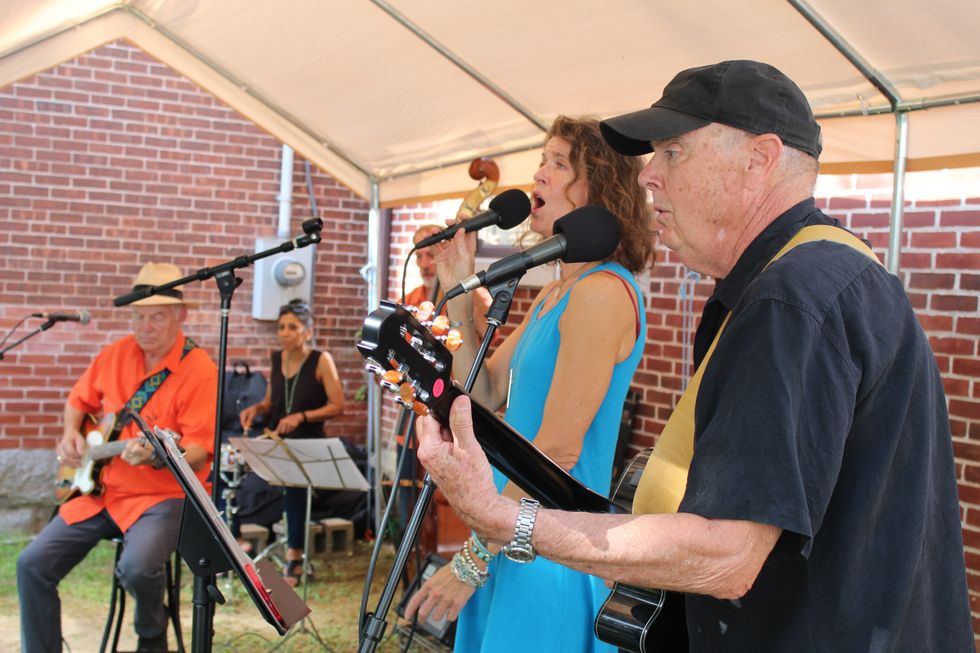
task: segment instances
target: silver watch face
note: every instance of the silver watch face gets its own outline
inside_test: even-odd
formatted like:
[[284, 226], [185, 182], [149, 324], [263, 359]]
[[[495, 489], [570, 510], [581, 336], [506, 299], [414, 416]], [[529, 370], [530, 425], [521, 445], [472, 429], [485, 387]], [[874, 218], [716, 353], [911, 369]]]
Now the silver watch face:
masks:
[[508, 546], [503, 549], [504, 555], [509, 559], [515, 562], [522, 563], [528, 563], [533, 561], [536, 557], [536, 555], [530, 547], [520, 547]]

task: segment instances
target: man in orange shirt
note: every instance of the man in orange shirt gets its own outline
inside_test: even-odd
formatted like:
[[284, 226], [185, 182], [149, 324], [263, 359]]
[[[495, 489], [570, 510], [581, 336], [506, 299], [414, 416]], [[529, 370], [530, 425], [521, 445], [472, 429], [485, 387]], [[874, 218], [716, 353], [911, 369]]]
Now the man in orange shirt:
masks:
[[[102, 539], [123, 536], [125, 546], [115, 573], [135, 601], [134, 626], [139, 639], [138, 651], [167, 651], [167, 620], [163, 605], [165, 587], [164, 564], [176, 547], [184, 494], [170, 472], [157, 461], [152, 447], [141, 440], [139, 430], [131, 420], [120, 432], [119, 440], [130, 440], [120, 456], [109, 461], [101, 475], [103, 493], [79, 496], [63, 504], [55, 517], [21, 554], [16, 565], [21, 614], [21, 642], [24, 653], [55, 653], [63, 650], [57, 584]], [[86, 414], [119, 413], [126, 405], [143, 407], [138, 410], [147, 423], [179, 433], [187, 461], [204, 483], [213, 451], [217, 370], [209, 356], [181, 333], [189, 305], [178, 288], [136, 302], [130, 307], [133, 333], [104, 348], [69, 393], [64, 415], [64, 434], [56, 449], [59, 463], [77, 468], [87, 445], [79, 431]], [[174, 265], [149, 263], [140, 270], [133, 289], [172, 282], [182, 276]]]

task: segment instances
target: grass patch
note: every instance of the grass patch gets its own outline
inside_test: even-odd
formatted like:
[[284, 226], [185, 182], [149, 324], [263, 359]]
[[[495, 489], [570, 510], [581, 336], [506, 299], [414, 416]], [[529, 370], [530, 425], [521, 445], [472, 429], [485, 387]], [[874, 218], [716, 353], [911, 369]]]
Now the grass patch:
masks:
[[[331, 650], [338, 652], [357, 651], [357, 627], [359, 607], [371, 551], [371, 543], [356, 541], [354, 556], [329, 560], [314, 560], [316, 579], [308, 588], [307, 603], [312, 609], [311, 622]], [[115, 548], [113, 544], [105, 542], [99, 544], [61, 583], [63, 622], [83, 620], [85, 634], [69, 635], [67, 625], [65, 635], [74, 653], [97, 650], [107, 610]], [[213, 650], [252, 653], [266, 651], [281, 640], [275, 630], [264, 621], [240, 584], [219, 578], [218, 587], [228, 600], [225, 604], [216, 606]], [[0, 543], [0, 628], [8, 632], [8, 639], [0, 640], [0, 649], [17, 650], [19, 639], [18, 604], [16, 589], [16, 558], [29, 541], [27, 537], [8, 537]], [[181, 616], [185, 645], [190, 651], [192, 619], [193, 576], [185, 566], [182, 571], [181, 588]], [[392, 562], [390, 547], [386, 547], [378, 566], [368, 607], [374, 609]], [[323, 650], [313, 637], [300, 633], [289, 638], [278, 651], [302, 653]], [[132, 606], [131, 600], [127, 604], [121, 649], [136, 648], [131, 625]], [[400, 650], [397, 639], [389, 636], [377, 650], [390, 653]], [[392, 633], [397, 616], [393, 606], [388, 615], [388, 633]], [[296, 591], [302, 598], [304, 590], [300, 587]], [[171, 631], [171, 649], [175, 645]], [[425, 650], [413, 645], [413, 650]]]

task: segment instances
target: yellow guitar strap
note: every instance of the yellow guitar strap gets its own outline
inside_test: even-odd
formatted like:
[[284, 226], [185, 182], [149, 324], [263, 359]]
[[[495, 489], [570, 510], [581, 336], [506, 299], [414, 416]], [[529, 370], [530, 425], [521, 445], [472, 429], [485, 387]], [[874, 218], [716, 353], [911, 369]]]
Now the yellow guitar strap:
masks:
[[[705, 356], [688, 385], [659, 437], [639, 482], [634, 498], [633, 513], [642, 514], [676, 512], [686, 489], [689, 468], [693, 457], [695, 422], [695, 403], [703, 372], [730, 317], [730, 312], [725, 318]], [[873, 251], [859, 239], [845, 230], [827, 225], [814, 225], [802, 228], [773, 258], [767, 267], [780, 258], [795, 246], [805, 242], [827, 240], [847, 245], [878, 261]]]

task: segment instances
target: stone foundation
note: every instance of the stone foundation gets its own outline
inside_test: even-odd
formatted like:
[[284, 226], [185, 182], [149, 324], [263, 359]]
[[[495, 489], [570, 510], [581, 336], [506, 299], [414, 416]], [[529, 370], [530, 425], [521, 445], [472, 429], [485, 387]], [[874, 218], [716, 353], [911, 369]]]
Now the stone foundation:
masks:
[[51, 517], [55, 506], [54, 495], [54, 483], [57, 470], [54, 449], [6, 449], [0, 451], [0, 533], [37, 533]]

